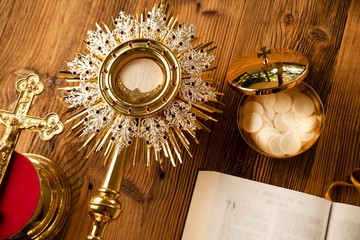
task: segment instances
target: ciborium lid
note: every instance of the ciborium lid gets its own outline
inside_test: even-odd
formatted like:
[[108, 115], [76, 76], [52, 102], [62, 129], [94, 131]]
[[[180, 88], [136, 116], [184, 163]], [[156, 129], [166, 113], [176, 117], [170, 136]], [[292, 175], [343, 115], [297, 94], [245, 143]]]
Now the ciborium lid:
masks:
[[226, 79], [231, 85], [239, 90], [243, 93], [249, 95], [259, 95], [275, 93], [294, 87], [296, 85], [304, 79], [308, 73], [309, 63], [307, 59], [303, 54], [293, 50], [285, 49], [267, 49], [263, 46], [259, 51], [239, 59], [230, 66], [227, 72]]

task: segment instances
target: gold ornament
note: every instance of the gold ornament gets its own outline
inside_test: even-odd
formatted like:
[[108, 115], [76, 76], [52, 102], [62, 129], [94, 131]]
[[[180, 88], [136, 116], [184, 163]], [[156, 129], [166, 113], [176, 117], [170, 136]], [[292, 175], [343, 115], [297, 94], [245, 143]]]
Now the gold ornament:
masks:
[[[105, 164], [112, 158], [103, 186], [99, 190], [99, 194], [91, 200], [89, 208], [94, 221], [89, 239], [101, 239], [108, 221], [118, 216], [120, 212], [120, 204], [118, 199], [126, 152], [131, 150], [133, 154], [133, 165], [142, 154], [148, 167], [152, 156], [162, 165], [164, 158], [170, 159], [172, 166], [176, 165], [176, 157], [182, 164], [180, 142], [190, 155], [190, 143], [184, 132], [191, 136], [196, 143], [195, 129], [203, 129], [210, 131], [196, 117], [206, 120], [218, 121], [202, 111], [222, 113], [217, 109], [204, 103], [208, 102], [221, 104], [215, 97], [220, 94], [211, 86], [216, 83], [210, 75], [215, 68], [210, 66], [215, 57], [210, 53], [217, 47], [211, 47], [213, 42], [199, 43], [200, 39], [195, 37], [194, 28], [178, 22], [173, 10], [165, 0], [154, 6], [147, 14], [145, 8], [138, 19], [121, 11], [118, 18], [113, 19], [114, 30], [105, 24], [102, 28], [96, 23], [97, 31], [88, 31], [87, 47], [90, 53], [81, 53], [72, 61], [67, 62], [69, 69], [60, 72], [73, 75], [71, 76], [59, 76], [70, 83], [80, 84], [73, 87], [60, 88], [69, 92], [68, 96], [60, 98], [71, 105], [65, 113], [71, 113], [66, 123], [81, 119], [71, 130], [69, 137], [82, 137], [88, 134], [90, 136], [81, 147], [79, 151], [88, 145], [92, 145], [87, 157], [105, 147]], [[150, 59], [161, 69], [163, 76], [158, 80], [161, 84], [150, 90], [142, 90], [144, 82], [136, 78], [131, 89], [125, 85], [125, 81], [120, 76], [121, 71], [131, 62], [138, 59]]]

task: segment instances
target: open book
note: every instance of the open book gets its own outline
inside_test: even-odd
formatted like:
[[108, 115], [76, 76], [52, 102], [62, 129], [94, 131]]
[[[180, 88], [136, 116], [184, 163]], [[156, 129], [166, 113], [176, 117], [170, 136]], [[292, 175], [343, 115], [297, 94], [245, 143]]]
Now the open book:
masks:
[[182, 238], [184, 240], [199, 240], [203, 239], [210, 240], [215, 239], [220, 240], [360, 240], [360, 207], [337, 203], [332, 203], [322, 198], [299, 192], [249, 180], [220, 173], [207, 171], [199, 171], [191, 203]]

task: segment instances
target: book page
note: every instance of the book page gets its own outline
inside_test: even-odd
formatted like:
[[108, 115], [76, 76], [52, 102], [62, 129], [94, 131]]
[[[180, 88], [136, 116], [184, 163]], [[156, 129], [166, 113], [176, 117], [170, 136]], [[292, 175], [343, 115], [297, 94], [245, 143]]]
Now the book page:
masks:
[[199, 171], [194, 190], [184, 229], [182, 239], [204, 239], [205, 235], [206, 228], [211, 211], [217, 187], [218, 181], [220, 174], [205, 174], [209, 172], [203, 171]]
[[356, 240], [360, 239], [360, 207], [345, 204], [337, 203], [333, 203], [331, 211], [327, 235], [326, 240], [337, 240], [339, 239], [344, 240]]
[[[331, 204], [331, 203], [324, 199], [306, 194], [249, 180], [219, 173], [206, 171], [199, 171], [198, 181], [204, 178], [210, 179], [214, 178], [218, 179], [216, 190], [213, 194], [213, 199], [204, 198], [194, 190], [194, 195], [189, 212], [189, 216], [194, 214], [202, 216], [207, 216], [209, 218], [200, 220], [206, 222], [205, 229], [192, 229], [193, 232], [202, 231], [201, 237], [194, 238], [184, 230], [183, 239], [230, 240], [316, 240], [325, 239], [326, 230]], [[199, 210], [192, 207], [193, 202], [195, 197], [200, 198], [202, 202], [211, 202], [211, 206], [210, 213]]]

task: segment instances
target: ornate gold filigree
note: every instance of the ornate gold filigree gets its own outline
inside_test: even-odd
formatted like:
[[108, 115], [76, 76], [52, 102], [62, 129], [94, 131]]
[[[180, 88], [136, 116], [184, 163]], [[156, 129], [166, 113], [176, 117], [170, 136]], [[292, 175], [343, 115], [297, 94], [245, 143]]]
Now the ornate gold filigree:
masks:
[[16, 88], [20, 93], [14, 111], [12, 112], [0, 110], [0, 124], [5, 125], [6, 127], [6, 131], [0, 143], [0, 185], [5, 174], [8, 165], [18, 140], [21, 131], [25, 129], [40, 132], [40, 137], [44, 140], [49, 140], [55, 135], [61, 133], [63, 129], [63, 125], [59, 120], [58, 114], [50, 113], [44, 118], [38, 118], [26, 115], [30, 108], [34, 96], [40, 94], [44, 88], [43, 84], [39, 81], [39, 77], [34, 74], [29, 74], [26, 78], [18, 80], [16, 84]]
[[118, 85], [121, 91], [127, 95], [132, 101], [136, 102], [140, 102], [145, 98], [152, 96], [158, 92], [161, 87], [161, 85], [158, 85], [155, 89], [148, 92], [141, 92], [138, 87], [133, 90], [128, 89], [123, 83], [120, 77], [119, 78]]
[[[83, 149], [87, 146], [92, 145], [87, 156], [104, 149], [105, 164], [109, 162], [109, 169], [103, 184], [96, 196], [92, 198], [89, 205], [90, 213], [93, 218], [93, 224], [87, 239], [102, 239], [107, 225], [109, 221], [118, 217], [121, 209], [118, 199], [122, 178], [126, 153], [130, 145], [134, 146], [131, 155], [134, 165], [136, 160], [143, 158], [149, 168], [151, 156], [162, 165], [163, 158], [170, 159], [172, 165], [176, 166], [176, 157], [182, 163], [180, 146], [183, 145], [190, 155], [190, 142], [184, 134], [185, 130], [198, 144], [195, 134], [196, 129], [209, 129], [195, 118], [217, 121], [212, 117], [203, 112], [222, 112], [204, 103], [208, 101], [214, 103], [219, 103], [215, 96], [220, 95], [211, 85], [217, 82], [209, 78], [209, 73], [216, 68], [211, 66], [215, 58], [211, 53], [217, 47], [210, 47], [214, 42], [199, 43], [199, 38], [195, 38], [194, 27], [180, 23], [166, 0], [161, 0], [148, 12], [144, 9], [140, 14], [139, 18], [120, 12], [119, 17], [114, 19], [114, 29], [96, 24], [97, 31], [88, 31], [88, 38], [86, 42], [89, 53], [78, 53], [75, 60], [67, 62], [69, 69], [62, 72], [73, 76], [59, 76], [70, 83], [80, 83], [76, 86], [61, 89], [69, 91], [69, 95], [61, 99], [70, 104], [67, 113], [72, 112], [66, 123], [83, 118], [71, 128], [70, 138], [81, 137], [91, 134], [79, 150]], [[135, 59], [147, 58], [159, 65], [163, 72], [163, 81], [158, 88], [150, 92], [141, 93], [139, 89], [128, 90], [118, 76], [123, 66]]]

